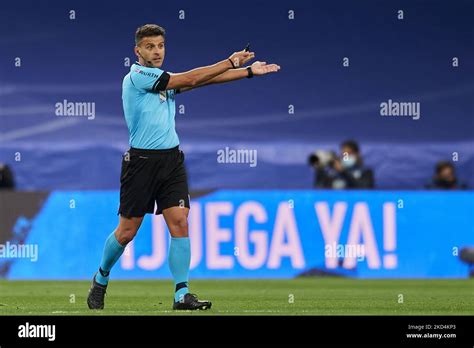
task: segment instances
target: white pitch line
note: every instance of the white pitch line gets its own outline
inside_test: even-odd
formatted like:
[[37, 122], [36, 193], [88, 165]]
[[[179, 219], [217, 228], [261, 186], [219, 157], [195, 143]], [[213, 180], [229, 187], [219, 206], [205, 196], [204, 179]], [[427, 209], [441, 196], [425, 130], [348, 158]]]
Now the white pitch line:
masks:
[[52, 121], [46, 123], [23, 128], [3, 133], [0, 133], [0, 142], [16, 140], [20, 138], [27, 137], [38, 134], [46, 133], [63, 128], [69, 127], [75, 125], [80, 121], [76, 118], [68, 118], [66, 119], [60, 119]]

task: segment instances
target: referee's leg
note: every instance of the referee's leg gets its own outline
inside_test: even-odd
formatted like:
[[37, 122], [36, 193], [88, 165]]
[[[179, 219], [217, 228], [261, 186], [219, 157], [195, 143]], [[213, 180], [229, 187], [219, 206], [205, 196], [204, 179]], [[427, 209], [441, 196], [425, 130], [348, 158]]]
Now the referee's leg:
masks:
[[191, 253], [190, 242], [188, 234], [188, 224], [187, 220], [189, 212], [189, 208], [185, 207], [175, 207], [163, 209], [162, 213], [169, 229], [171, 235], [171, 239], [169, 251], [169, 266], [174, 279], [175, 289], [173, 308], [179, 310], [184, 310], [207, 309], [211, 307], [210, 301], [201, 301], [195, 295], [191, 295], [188, 288]]
[[139, 227], [140, 227], [144, 217], [131, 217], [127, 218], [127, 217], [120, 216], [120, 220], [118, 225], [115, 231], [115, 236], [117, 240], [121, 245], [126, 246], [134, 238], [138, 231]]
[[199, 300], [197, 296], [189, 293], [188, 285], [189, 279], [189, 273], [191, 253], [190, 241], [188, 235], [188, 222], [187, 222], [189, 211], [188, 207], [175, 206], [163, 210], [162, 213], [169, 229], [171, 235], [171, 239], [169, 251], [169, 266], [174, 279], [175, 287], [175, 294], [174, 298], [173, 309], [178, 310], [205, 310], [211, 308], [212, 302], [205, 300]]
[[120, 216], [119, 224], [115, 230], [109, 235], [105, 242], [103, 253], [99, 269], [97, 273], [94, 276], [91, 287], [88, 294], [87, 303], [90, 309], [104, 309], [104, 299], [109, 280], [110, 271], [122, 254], [126, 246], [135, 236], [142, 222], [143, 217], [126, 217]]
[[188, 223], [187, 221], [189, 213], [189, 208], [185, 207], [181, 207], [175, 206], [176, 207], [171, 207], [163, 210], [162, 213], [164, 217], [166, 223], [169, 229], [171, 237], [176, 238], [188, 238]]
[[121, 216], [117, 227], [107, 238], [104, 246], [103, 253], [99, 269], [94, 279], [100, 284], [104, 286], [108, 285], [110, 271], [122, 254], [126, 246], [136, 235], [144, 217], [127, 217]]
[[169, 230], [171, 236], [168, 259], [170, 270], [174, 279], [175, 287], [175, 292], [174, 301], [177, 302], [183, 301], [184, 297], [189, 291], [188, 286], [191, 251], [190, 248], [190, 242], [188, 234], [188, 220], [189, 208], [176, 206], [164, 209], [163, 209], [162, 213]]

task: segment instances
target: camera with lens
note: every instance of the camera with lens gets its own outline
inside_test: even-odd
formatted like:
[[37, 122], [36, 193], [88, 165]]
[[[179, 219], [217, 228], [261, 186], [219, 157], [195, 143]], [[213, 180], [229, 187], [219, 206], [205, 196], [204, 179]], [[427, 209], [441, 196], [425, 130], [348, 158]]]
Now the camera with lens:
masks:
[[322, 150], [318, 150], [308, 156], [308, 164], [311, 166], [316, 168], [333, 167], [335, 162], [337, 159], [337, 154], [333, 151]]

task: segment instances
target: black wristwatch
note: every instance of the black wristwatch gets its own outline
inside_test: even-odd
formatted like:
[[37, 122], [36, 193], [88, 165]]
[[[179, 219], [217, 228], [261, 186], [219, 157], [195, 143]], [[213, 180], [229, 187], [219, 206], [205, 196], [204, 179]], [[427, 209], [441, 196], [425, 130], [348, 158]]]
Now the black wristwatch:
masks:
[[248, 78], [252, 78], [254, 76], [253, 72], [251, 68], [251, 66], [248, 66], [246, 69], [248, 73], [247, 79]]

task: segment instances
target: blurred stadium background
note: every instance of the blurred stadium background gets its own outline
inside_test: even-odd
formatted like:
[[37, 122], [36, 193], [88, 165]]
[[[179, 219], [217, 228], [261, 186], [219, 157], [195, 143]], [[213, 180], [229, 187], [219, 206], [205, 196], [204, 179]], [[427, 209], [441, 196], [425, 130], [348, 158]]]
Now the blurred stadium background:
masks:
[[[2, 2], [0, 26], [0, 160], [4, 165], [3, 176], [13, 176], [14, 188], [0, 190], [0, 244], [5, 252], [0, 259], [0, 277], [10, 280], [88, 280], [98, 267], [105, 237], [116, 227], [121, 156], [128, 148], [128, 135], [121, 106], [121, 82], [133, 61], [133, 33], [140, 24], [155, 23], [167, 29], [165, 70], [178, 72], [220, 61], [249, 42], [258, 59], [281, 65], [279, 74], [199, 89], [177, 96], [177, 129], [186, 158], [192, 201], [190, 224], [193, 254], [191, 279], [254, 278], [291, 278], [303, 275], [335, 275], [360, 278], [469, 278], [470, 266], [460, 260], [461, 250], [474, 246], [474, 135], [473, 98], [474, 92], [473, 1], [361, 1], [339, 0], [335, 1], [256, 1], [244, 6], [228, 6], [233, 3], [183, 1], [140, 4], [84, 1], [48, 2], [48, 6], [32, 1]], [[112, 279], [170, 279], [166, 258], [168, 238], [162, 218], [147, 216], [137, 236], [112, 272]], [[348, 139], [357, 140], [365, 165], [373, 174], [374, 187], [356, 190], [314, 187], [315, 169], [307, 160], [316, 150], [340, 153], [339, 144]], [[391, 101], [420, 103], [420, 118], [381, 116], [381, 103]], [[451, 189], [436, 187], [432, 179], [438, 161], [452, 163], [459, 183]], [[218, 162], [218, 150], [256, 150], [257, 165]], [[57, 105], [70, 102], [92, 104], [94, 112], [84, 116], [57, 116]], [[10, 253], [13, 245], [37, 246], [37, 258], [18, 257]]]

